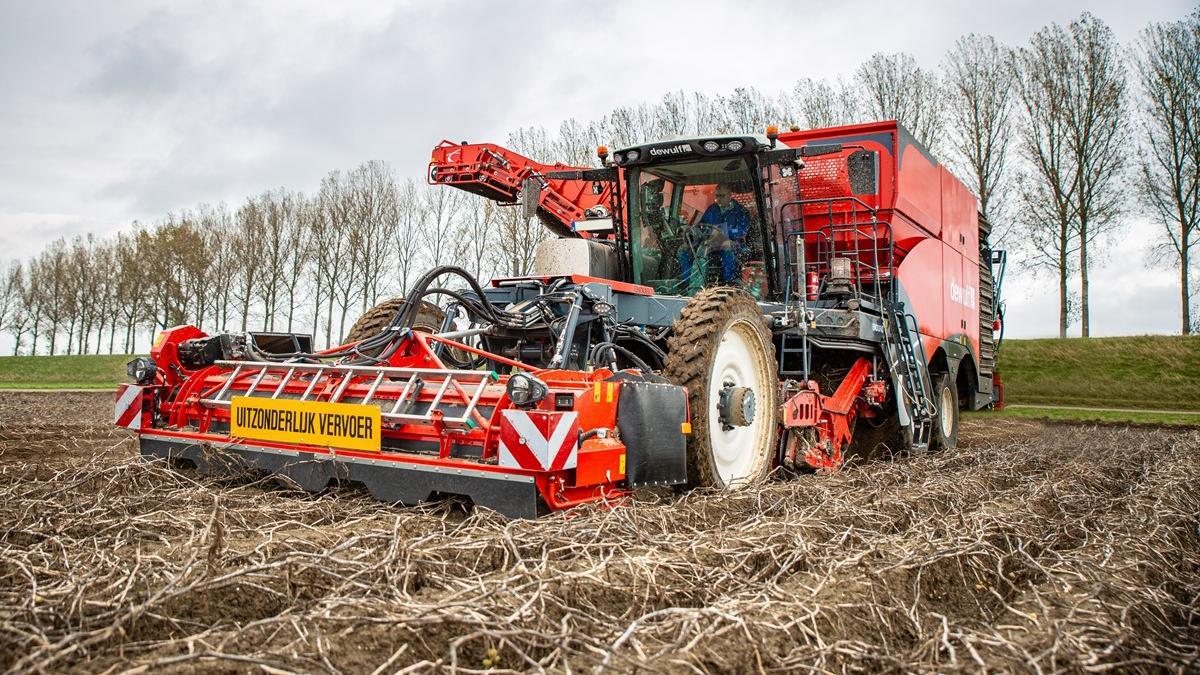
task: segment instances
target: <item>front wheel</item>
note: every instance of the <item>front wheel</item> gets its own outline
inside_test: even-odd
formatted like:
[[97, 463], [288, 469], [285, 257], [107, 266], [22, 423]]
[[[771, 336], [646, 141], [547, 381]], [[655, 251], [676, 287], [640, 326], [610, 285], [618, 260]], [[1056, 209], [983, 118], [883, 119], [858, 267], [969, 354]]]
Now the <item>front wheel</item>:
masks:
[[773, 343], [761, 310], [753, 298], [743, 291], [725, 286], [703, 290], [689, 302], [673, 326], [664, 373], [674, 384], [687, 387], [692, 429], [687, 444], [689, 485], [730, 489], [753, 483], [764, 478], [771, 468], [776, 446], [778, 397], [778, 376]]
[[937, 412], [933, 420], [933, 427], [931, 432], [930, 447], [931, 451], [955, 449], [956, 445], [959, 426], [959, 401], [957, 388], [948, 374], [943, 373], [933, 376], [934, 388], [934, 400], [937, 406]]

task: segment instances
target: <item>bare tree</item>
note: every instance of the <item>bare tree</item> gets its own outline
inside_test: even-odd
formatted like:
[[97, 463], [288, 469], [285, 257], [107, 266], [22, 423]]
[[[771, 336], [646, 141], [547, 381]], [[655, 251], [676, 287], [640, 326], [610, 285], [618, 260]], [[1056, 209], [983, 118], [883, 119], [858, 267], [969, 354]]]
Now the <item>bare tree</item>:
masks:
[[231, 288], [231, 295], [239, 305], [241, 320], [240, 330], [244, 332], [248, 330], [251, 311], [261, 283], [262, 267], [262, 260], [264, 256], [264, 244], [265, 216], [260, 201], [249, 198], [235, 213], [235, 229], [229, 233], [232, 255], [234, 262], [234, 282]]
[[[292, 193], [291, 198], [291, 206], [284, 238], [286, 252], [282, 285], [283, 292], [286, 297], [286, 330], [292, 333], [295, 329], [296, 309], [302, 292], [306, 269], [313, 257], [313, 251], [307, 229], [311, 212], [316, 203], [300, 193]], [[313, 333], [316, 330], [314, 321]]]
[[381, 284], [392, 268], [393, 258], [385, 253], [394, 238], [399, 222], [397, 189], [395, 176], [390, 166], [382, 161], [370, 161], [356, 168], [351, 174], [350, 188], [352, 192], [351, 209], [351, 226], [355, 233], [351, 238], [356, 248], [354, 255], [360, 261], [357, 281], [360, 286], [358, 292], [363, 312], [378, 302]]
[[1011, 71], [1008, 66], [1011, 60], [1010, 50], [999, 43], [993, 37], [970, 34], [959, 39], [947, 55], [945, 69], [948, 88], [947, 109], [953, 132], [950, 136], [950, 146], [969, 178], [968, 182], [979, 199], [981, 214], [993, 225], [994, 240], [1003, 241], [1005, 232], [1001, 196], [1007, 184], [1007, 164], [1016, 96]]
[[43, 331], [45, 315], [44, 309], [43, 294], [38, 287], [36, 278], [37, 274], [36, 257], [26, 265], [25, 281], [21, 293], [21, 311], [28, 318], [29, 324], [30, 345], [29, 354], [33, 355], [37, 353], [38, 341]]
[[778, 101], [751, 87], [737, 87], [731, 96], [722, 99], [725, 131], [729, 133], [760, 133], [770, 124], [779, 122], [787, 117]]
[[797, 82], [791, 93], [792, 121], [799, 126], [815, 129], [849, 124], [859, 121], [861, 117], [859, 96], [855, 94], [854, 89], [840, 79], [836, 85], [825, 80], [817, 81], [806, 78]]
[[141, 259], [138, 263], [143, 269], [151, 288], [148, 322], [146, 328], [152, 331], [164, 329], [185, 323], [191, 313], [189, 286], [198, 285], [190, 279], [203, 276], [206, 263], [201, 256], [191, 253], [201, 245], [196, 232], [187, 221], [178, 216], [168, 216], [167, 220], [159, 224], [155, 229], [138, 232], [138, 247], [146, 253], [138, 252]]
[[10, 262], [0, 282], [0, 332], [9, 332], [13, 334], [14, 340], [14, 356], [19, 349], [24, 331], [17, 327], [22, 318], [21, 303], [21, 293], [24, 282], [24, 274], [21, 262], [15, 260]]
[[[146, 314], [145, 306], [150, 284], [143, 268], [139, 263], [139, 242], [141, 238], [137, 232], [130, 234], [122, 233], [118, 235], [114, 247], [114, 255], [119, 270], [116, 281], [117, 295], [120, 299], [117, 309], [124, 332], [122, 347], [123, 353], [133, 353], [136, 339], [136, 327]], [[139, 227], [135, 221], [134, 226]]]
[[262, 193], [254, 200], [261, 218], [261, 225], [258, 230], [260, 241], [259, 254], [256, 264], [258, 271], [258, 283], [254, 291], [255, 298], [262, 310], [262, 330], [273, 331], [280, 297], [290, 255], [288, 236], [294, 209], [293, 195], [283, 188]]
[[339, 171], [332, 171], [324, 178], [318, 195], [321, 221], [319, 247], [319, 254], [325, 258], [321, 266], [324, 275], [323, 282], [327, 305], [326, 320], [326, 342], [331, 343], [333, 339], [333, 320], [336, 312], [339, 316], [336, 335], [340, 338], [344, 335], [347, 313], [361, 287], [357, 280], [361, 264], [361, 245], [355, 240], [360, 234], [353, 221], [354, 193], [350, 176]]
[[1192, 331], [1192, 294], [1190, 280], [1192, 253], [1200, 227], [1200, 9], [1178, 22], [1151, 24], [1141, 34], [1136, 55], [1136, 63], [1141, 89], [1140, 107], [1144, 135], [1136, 181], [1143, 202], [1162, 227], [1165, 243], [1160, 249], [1178, 266], [1180, 283], [1181, 332], [1186, 335]]
[[397, 208], [399, 222], [395, 232], [394, 248], [399, 288], [402, 293], [407, 293], [408, 286], [420, 257], [420, 249], [421, 193], [412, 179], [407, 179], [399, 191], [397, 197], [398, 201]]
[[876, 53], [858, 68], [857, 75], [865, 94], [868, 115], [880, 119], [896, 119], [936, 156], [942, 144], [945, 100], [945, 91], [936, 73], [920, 68], [911, 55], [903, 53], [886, 54]]
[[485, 278], [490, 273], [496, 247], [496, 236], [498, 232], [499, 211], [503, 208], [493, 201], [476, 197], [472, 197], [466, 201], [463, 215], [457, 227], [455, 256], [473, 276], [479, 279]]
[[80, 354], [85, 354], [89, 352], [91, 330], [99, 315], [99, 305], [103, 291], [103, 280], [97, 272], [95, 259], [97, 246], [97, 242], [94, 235], [90, 233], [85, 236], [77, 236], [72, 241], [69, 262], [69, 275], [71, 279], [71, 302], [72, 314], [68, 331], [68, 353], [72, 353], [70, 342], [74, 340], [74, 351]]
[[104, 332], [108, 332], [108, 354], [114, 353], [116, 329], [118, 321], [117, 307], [121, 299], [118, 295], [117, 282], [119, 271], [114, 239], [107, 239], [99, 242], [95, 251], [93, 274], [97, 277], [99, 290], [97, 301], [96, 340], [94, 353], [99, 354], [104, 348]]
[[1075, 219], [1079, 247], [1080, 303], [1081, 337], [1088, 337], [1090, 333], [1089, 293], [1090, 283], [1089, 275], [1094, 248], [1102, 243], [1102, 238], [1120, 224], [1119, 218], [1124, 206], [1122, 183], [1128, 154], [1125, 93], [1126, 87], [1126, 71], [1120, 48], [1111, 29], [1096, 17], [1086, 13], [1068, 26], [1070, 68], [1060, 75], [1069, 85], [1064, 103], [1068, 133], [1068, 144], [1076, 168]]
[[[654, 140], [657, 135], [658, 128], [656, 123], [654, 111], [646, 103], [635, 106], [616, 108], [609, 113], [606, 120], [606, 126], [611, 135], [613, 144], [618, 147]], [[546, 142], [547, 150], [550, 144]]]
[[[301, 213], [301, 221], [306, 250], [310, 261], [307, 267], [306, 283], [311, 294], [312, 320], [314, 343], [320, 332], [322, 309], [331, 306], [332, 291], [326, 281], [328, 277], [327, 267], [332, 263], [331, 258], [325, 249], [327, 238], [323, 202], [326, 197], [324, 189], [308, 201]], [[329, 336], [327, 331], [325, 343], [328, 347]]]
[[597, 145], [602, 144], [594, 136], [595, 128], [591, 125], [584, 125], [571, 118], [561, 123], [555, 140], [552, 160], [568, 165], [583, 166], [594, 164], [596, 160], [595, 150]]
[[[233, 287], [237, 279], [237, 263], [234, 243], [237, 237], [232, 226], [232, 216], [225, 203], [214, 205], [202, 204], [196, 208], [195, 222], [201, 236], [203, 253], [208, 265], [207, 287], [203, 290], [212, 319], [212, 328], [223, 331], [227, 326]], [[202, 324], [204, 317], [198, 317]]]
[[688, 96], [682, 91], [666, 93], [658, 106], [657, 124], [661, 132], [660, 136], [664, 138], [686, 135], [690, 133], [700, 133], [695, 127], [695, 112]]
[[51, 356], [57, 353], [59, 335], [72, 313], [71, 309], [72, 297], [68, 246], [65, 240], [59, 239], [53, 242], [32, 261], [30, 268], [30, 284], [38, 295], [38, 304], [41, 309], [40, 318], [45, 318], [49, 341], [48, 352]]
[[520, 208], [501, 208], [496, 211], [498, 236], [494, 266], [511, 276], [524, 276], [532, 273], [535, 252], [538, 244], [552, 236], [548, 229], [544, 227], [538, 219], [525, 219]]
[[436, 187], [424, 190], [421, 208], [421, 218], [420, 232], [424, 254], [428, 264], [432, 266], [458, 263], [455, 236], [455, 226], [462, 213], [466, 201], [463, 192], [440, 187]]
[[1071, 65], [1070, 50], [1062, 28], [1056, 25], [1044, 28], [1033, 36], [1028, 45], [1017, 50], [1012, 57], [1011, 70], [1022, 115], [1018, 127], [1021, 153], [1026, 163], [1025, 170], [1017, 181], [1022, 204], [1021, 221], [1031, 254], [1030, 260], [1035, 267], [1053, 272], [1057, 277], [1059, 292], [1059, 337], [1065, 337], [1070, 321], [1071, 302], [1069, 281], [1073, 273], [1077, 244], [1075, 192], [1078, 188], [1073, 160], [1068, 141], [1069, 132], [1064, 101], [1067, 94], [1064, 73]]

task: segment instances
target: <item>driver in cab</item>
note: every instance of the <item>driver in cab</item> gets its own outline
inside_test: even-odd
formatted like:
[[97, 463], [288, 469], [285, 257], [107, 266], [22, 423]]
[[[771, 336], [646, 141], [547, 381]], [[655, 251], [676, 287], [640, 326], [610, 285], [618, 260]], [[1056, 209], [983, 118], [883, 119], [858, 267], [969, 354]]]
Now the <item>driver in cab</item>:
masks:
[[[733, 281], [736, 273], [737, 255], [746, 249], [745, 240], [751, 225], [751, 217], [746, 208], [732, 199], [732, 188], [728, 185], [717, 185], [715, 192], [715, 202], [706, 209], [698, 222], [698, 226], [709, 225], [706, 253], [710, 256], [719, 255], [721, 263], [720, 278], [723, 282]], [[680, 251], [680, 263], [682, 276], [686, 281], [691, 277], [693, 261], [693, 254], [686, 249]]]

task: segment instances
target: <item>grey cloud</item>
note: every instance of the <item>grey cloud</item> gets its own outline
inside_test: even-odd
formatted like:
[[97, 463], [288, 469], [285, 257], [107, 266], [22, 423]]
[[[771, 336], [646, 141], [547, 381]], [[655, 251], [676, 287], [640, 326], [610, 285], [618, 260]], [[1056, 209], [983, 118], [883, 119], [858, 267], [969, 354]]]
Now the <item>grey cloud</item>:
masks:
[[99, 41], [87, 52], [96, 59], [95, 73], [85, 81], [82, 89], [87, 93], [107, 97], [125, 97], [130, 104], [136, 105], [148, 99], [152, 100], [173, 95], [189, 77], [191, 69], [188, 57], [171, 38], [176, 29], [162, 13], [154, 13], [123, 34]]

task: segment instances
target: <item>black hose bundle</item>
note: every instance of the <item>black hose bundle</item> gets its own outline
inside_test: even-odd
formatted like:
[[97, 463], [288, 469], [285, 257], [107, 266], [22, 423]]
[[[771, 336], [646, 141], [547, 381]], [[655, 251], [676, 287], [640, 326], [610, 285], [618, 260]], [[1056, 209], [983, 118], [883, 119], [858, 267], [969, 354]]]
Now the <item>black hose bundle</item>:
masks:
[[[339, 359], [347, 365], [368, 365], [386, 362], [402, 344], [402, 339], [415, 326], [420, 306], [424, 298], [436, 295], [447, 296], [471, 317], [473, 323], [526, 331], [544, 328], [552, 332], [566, 318], [554, 314], [552, 304], [575, 298], [576, 292], [562, 290], [568, 279], [557, 279], [536, 297], [523, 304], [521, 311], [504, 311], [487, 302], [484, 290], [475, 277], [461, 267], [443, 264], [428, 271], [418, 278], [406, 295], [401, 307], [390, 321], [380, 332], [341, 350], [322, 353], [298, 352], [282, 354], [268, 354], [259, 349], [250, 336], [247, 349], [253, 358], [264, 361], [313, 363]], [[654, 340], [635, 327], [609, 321], [610, 339], [593, 345], [588, 354], [590, 362], [615, 364], [618, 353], [643, 371], [650, 372], [654, 369], [642, 358], [618, 342], [635, 342], [644, 347], [661, 363], [667, 356]], [[433, 286], [437, 280], [445, 275], [457, 276], [466, 282], [469, 291]]]

